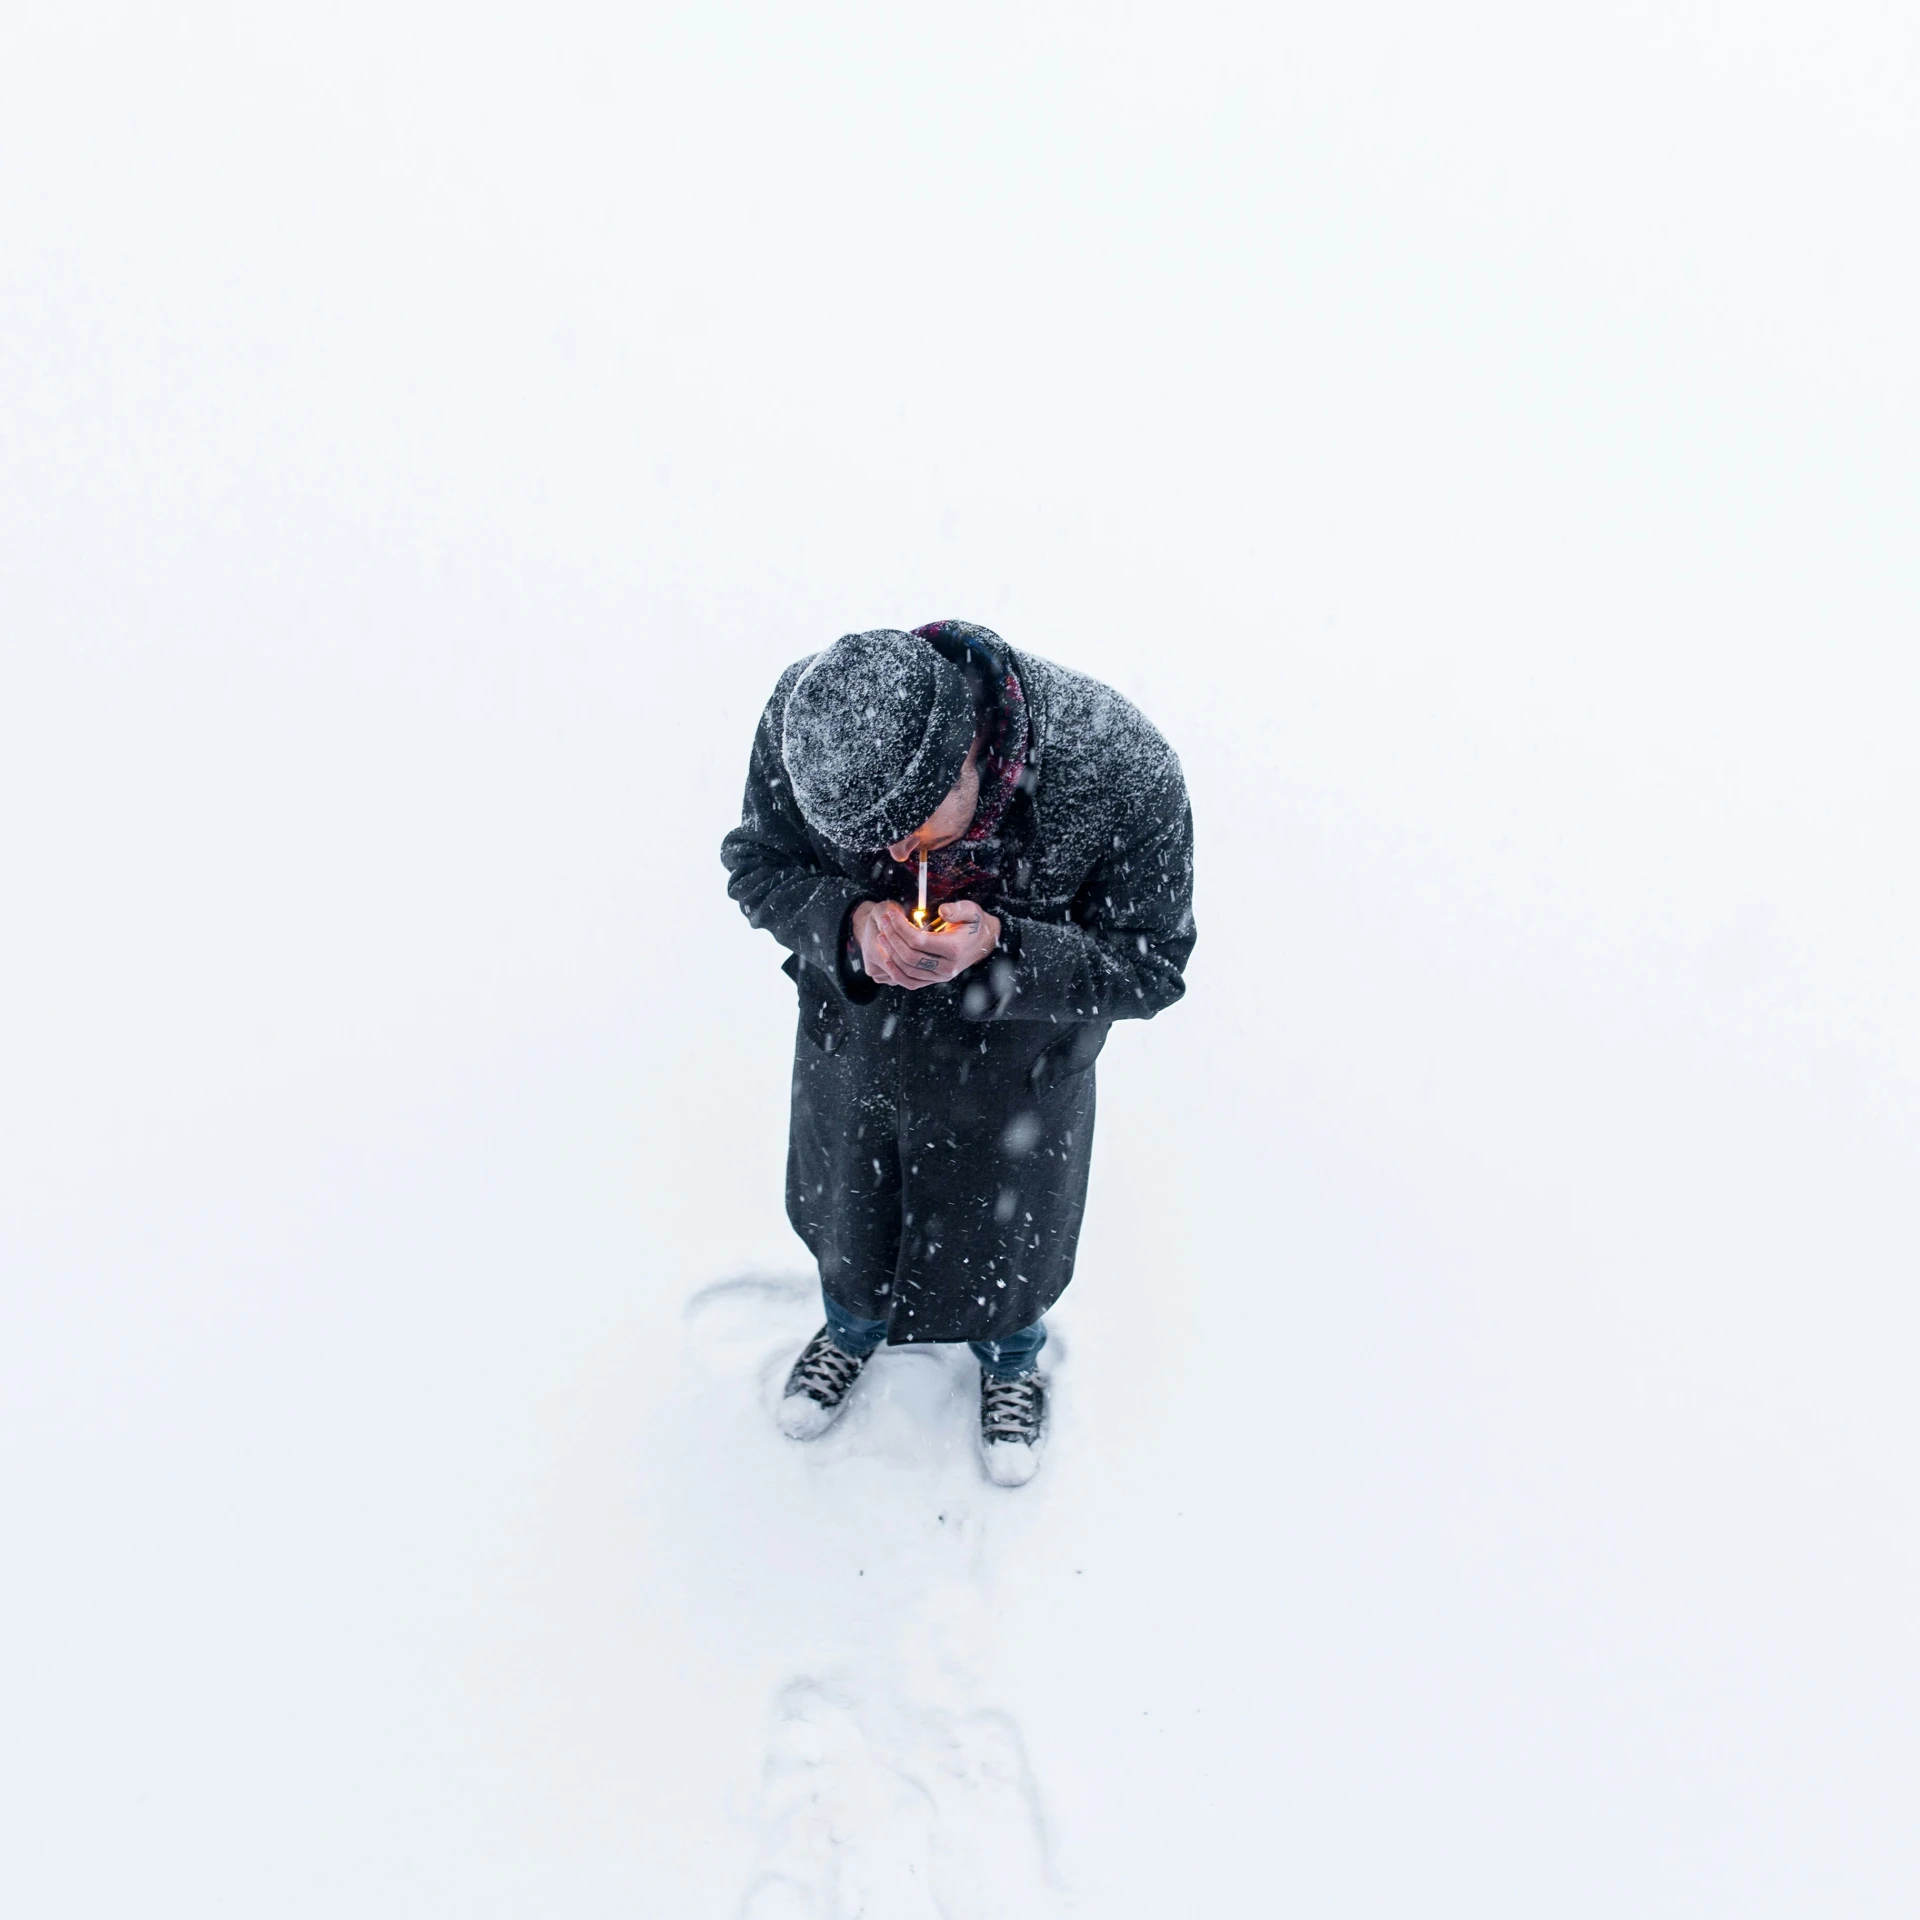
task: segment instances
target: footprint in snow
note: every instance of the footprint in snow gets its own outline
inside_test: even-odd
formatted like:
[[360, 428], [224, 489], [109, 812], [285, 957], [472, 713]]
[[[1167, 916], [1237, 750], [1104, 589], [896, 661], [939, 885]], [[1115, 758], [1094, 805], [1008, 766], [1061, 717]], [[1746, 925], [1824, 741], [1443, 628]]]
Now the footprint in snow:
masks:
[[763, 1787], [761, 1856], [742, 1908], [742, 1920], [993, 1920], [1040, 1920], [1055, 1913], [1039, 1799], [1016, 1724], [1003, 1712], [909, 1705], [862, 1676], [795, 1680], [778, 1697]]

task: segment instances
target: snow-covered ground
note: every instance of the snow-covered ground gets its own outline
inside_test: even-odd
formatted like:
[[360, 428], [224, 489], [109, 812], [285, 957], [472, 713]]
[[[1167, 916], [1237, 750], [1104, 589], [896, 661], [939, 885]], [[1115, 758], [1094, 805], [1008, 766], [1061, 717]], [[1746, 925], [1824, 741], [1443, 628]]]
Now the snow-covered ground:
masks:
[[[1740, 23], [1687, 6], [1556, 23], [1496, 8], [1283, 15], [1039, 6], [939, 17], [883, 8], [256, 12], [17, 10], [0, 23], [0, 1678], [0, 1908], [10, 1914], [893, 1920], [1158, 1915], [1907, 1916], [1920, 1886], [1919, 1403], [1920, 920], [1915, 415], [1916, 40], [1906, 23], [1827, 7]], [[769, 1401], [816, 1311], [780, 1202], [792, 989], [725, 898], [716, 853], [778, 668], [846, 629], [951, 614], [1113, 681], [1174, 739], [1196, 798], [1201, 936], [1186, 1003], [1109, 1044], [1081, 1274], [1054, 1320], [1055, 1436], [1040, 1479], [1007, 1493], [980, 1476], [964, 1355], [883, 1353], [825, 1440], [781, 1439]]]

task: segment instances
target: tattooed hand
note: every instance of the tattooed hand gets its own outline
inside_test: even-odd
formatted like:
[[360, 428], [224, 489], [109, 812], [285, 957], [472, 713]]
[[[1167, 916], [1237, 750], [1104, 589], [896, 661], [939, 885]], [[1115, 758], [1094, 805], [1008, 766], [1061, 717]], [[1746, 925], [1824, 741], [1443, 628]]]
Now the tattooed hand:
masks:
[[879, 983], [913, 989], [946, 982], [991, 953], [999, 942], [1001, 927], [997, 916], [984, 912], [976, 902], [955, 899], [939, 908], [946, 930], [936, 933], [915, 928], [906, 910], [895, 901], [861, 902], [853, 909], [852, 924], [867, 974]]

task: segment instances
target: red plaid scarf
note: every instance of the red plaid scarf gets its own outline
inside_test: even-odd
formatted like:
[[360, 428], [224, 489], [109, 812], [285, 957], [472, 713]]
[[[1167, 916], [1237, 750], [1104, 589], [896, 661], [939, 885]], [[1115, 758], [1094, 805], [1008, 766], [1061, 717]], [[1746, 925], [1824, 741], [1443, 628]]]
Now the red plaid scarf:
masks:
[[1004, 846], [998, 831], [1014, 797], [1025, 768], [1030, 736], [1030, 723], [1022, 689], [1010, 666], [1001, 676], [997, 720], [990, 738], [983, 745], [977, 762], [980, 786], [973, 822], [959, 841], [928, 854], [928, 896], [931, 903], [998, 892], [1004, 880], [1001, 864]]

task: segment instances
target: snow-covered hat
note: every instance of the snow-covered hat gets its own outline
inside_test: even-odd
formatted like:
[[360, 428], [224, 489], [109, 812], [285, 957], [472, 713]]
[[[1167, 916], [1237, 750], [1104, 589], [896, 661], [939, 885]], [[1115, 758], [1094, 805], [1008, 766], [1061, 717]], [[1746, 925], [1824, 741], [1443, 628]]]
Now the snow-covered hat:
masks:
[[845, 635], [811, 662], [792, 688], [784, 720], [783, 757], [796, 800], [810, 827], [834, 844], [853, 849], [879, 848], [905, 837], [929, 819], [959, 777], [975, 733], [974, 703], [966, 675], [927, 641], [907, 632], [886, 629]]

